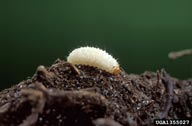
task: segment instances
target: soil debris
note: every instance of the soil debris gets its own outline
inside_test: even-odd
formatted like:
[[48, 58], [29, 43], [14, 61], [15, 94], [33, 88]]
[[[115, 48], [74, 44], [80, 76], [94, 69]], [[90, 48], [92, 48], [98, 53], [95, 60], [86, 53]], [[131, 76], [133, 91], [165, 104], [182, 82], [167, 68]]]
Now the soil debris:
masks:
[[166, 118], [167, 119], [192, 119], [192, 81], [188, 80], [179, 80], [169, 76], [165, 70], [155, 72], [146, 72], [140, 75], [128, 74], [122, 70], [121, 74], [114, 75], [94, 67], [79, 65], [74, 65], [58, 59], [52, 66], [48, 67], [42, 66], [38, 67], [36, 72], [32, 78], [24, 81], [8, 89], [6, 89], [0, 92], [0, 122], [1, 126], [64, 126], [110, 126], [149, 126], [153, 125], [154, 119]]

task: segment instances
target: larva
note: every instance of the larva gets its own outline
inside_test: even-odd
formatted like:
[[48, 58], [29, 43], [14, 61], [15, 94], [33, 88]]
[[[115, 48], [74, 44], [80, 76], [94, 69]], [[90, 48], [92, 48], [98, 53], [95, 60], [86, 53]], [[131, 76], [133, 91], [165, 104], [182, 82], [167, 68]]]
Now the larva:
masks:
[[101, 49], [93, 47], [81, 47], [76, 49], [75, 49], [71, 52], [67, 58], [67, 61], [70, 63], [75, 64], [79, 64], [93, 66], [106, 71], [113, 74], [117, 74], [120, 73], [120, 68], [118, 63], [116, 59], [114, 58], [109, 54], [105, 51]]

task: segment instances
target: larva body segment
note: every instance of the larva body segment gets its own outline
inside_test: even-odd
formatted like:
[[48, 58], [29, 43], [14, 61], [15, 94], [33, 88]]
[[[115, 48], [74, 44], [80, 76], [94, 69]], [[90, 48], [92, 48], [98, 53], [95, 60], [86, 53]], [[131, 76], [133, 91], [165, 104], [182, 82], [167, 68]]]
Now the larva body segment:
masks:
[[105, 51], [98, 48], [92, 47], [81, 47], [72, 51], [67, 58], [67, 61], [70, 63], [75, 64], [79, 64], [93, 66], [101, 69], [113, 74], [117, 74], [120, 73], [120, 70], [118, 62], [109, 54]]

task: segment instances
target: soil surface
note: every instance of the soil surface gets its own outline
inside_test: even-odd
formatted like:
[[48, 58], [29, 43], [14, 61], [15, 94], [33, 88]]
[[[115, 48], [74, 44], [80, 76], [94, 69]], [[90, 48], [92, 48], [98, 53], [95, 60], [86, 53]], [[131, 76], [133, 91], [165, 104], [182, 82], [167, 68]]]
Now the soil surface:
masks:
[[0, 126], [149, 126], [154, 125], [154, 119], [192, 119], [192, 80], [179, 80], [169, 76], [165, 70], [154, 72], [146, 72], [140, 75], [138, 75], [127, 73], [122, 70], [120, 74], [114, 75], [94, 67], [79, 65], [73, 65], [59, 59], [50, 67], [39, 66], [36, 72], [31, 79], [26, 80], [8, 89], [6, 89], [0, 92]]

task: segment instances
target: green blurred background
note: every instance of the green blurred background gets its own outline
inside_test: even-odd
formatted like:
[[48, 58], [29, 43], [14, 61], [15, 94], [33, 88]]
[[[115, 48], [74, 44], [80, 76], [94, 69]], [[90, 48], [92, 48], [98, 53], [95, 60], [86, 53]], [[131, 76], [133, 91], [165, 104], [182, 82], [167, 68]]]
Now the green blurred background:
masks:
[[192, 56], [184, 57], [174, 61], [169, 60], [167, 56], [169, 52], [188, 48], [192, 48], [192, 0], [153, 0], [149, 1], [141, 0], [130, 1], [126, 0], [113, 1], [109, 0], [77, 0], [79, 1], [67, 0], [52, 1], [46, 0], [11, 0], [0, 4], [0, 57], [0, 89], [3, 89], [24, 80], [33, 75], [38, 65], [50, 66], [57, 58], [65, 59], [71, 50], [77, 47], [89, 45], [99, 47], [105, 49], [115, 57], [118, 59], [122, 67], [129, 73], [141, 73], [146, 70], [155, 71], [161, 68], [165, 68], [171, 75], [183, 79], [192, 77]]

